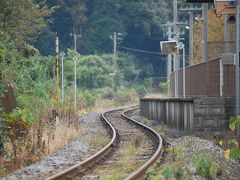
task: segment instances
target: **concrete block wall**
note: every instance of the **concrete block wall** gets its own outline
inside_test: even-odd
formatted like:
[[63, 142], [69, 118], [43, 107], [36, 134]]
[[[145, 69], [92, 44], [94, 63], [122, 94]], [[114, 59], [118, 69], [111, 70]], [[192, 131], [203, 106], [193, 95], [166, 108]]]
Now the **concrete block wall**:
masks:
[[194, 132], [198, 135], [204, 135], [205, 133], [213, 135], [220, 135], [222, 131], [225, 131], [227, 127], [227, 119], [225, 119], [225, 102], [224, 98], [197, 98], [199, 99], [194, 99]]
[[228, 128], [228, 121], [230, 116], [234, 115], [234, 111], [235, 105], [233, 98], [229, 98], [209, 97], [201, 98], [189, 98], [185, 99], [181, 98], [162, 99], [144, 98], [140, 99], [141, 109], [141, 115], [147, 118], [152, 120], [156, 120], [169, 126], [176, 129], [184, 131], [190, 134], [195, 134], [200, 136], [208, 134], [209, 135], [220, 135], [224, 133]]

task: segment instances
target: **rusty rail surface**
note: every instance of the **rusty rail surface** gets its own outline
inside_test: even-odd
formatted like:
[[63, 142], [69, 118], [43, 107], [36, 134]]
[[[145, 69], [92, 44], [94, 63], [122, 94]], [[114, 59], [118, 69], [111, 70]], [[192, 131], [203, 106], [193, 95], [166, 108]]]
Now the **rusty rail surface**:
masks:
[[127, 116], [126, 113], [128, 113], [137, 109], [140, 109], [138, 108], [134, 108], [134, 109], [123, 112], [122, 115], [123, 116], [129, 120], [130, 120], [134, 123], [138, 125], [142, 128], [143, 128], [146, 133], [151, 136], [154, 140], [158, 142], [156, 151], [155, 152], [151, 158], [136, 171], [126, 178], [126, 180], [131, 180], [144, 179], [144, 178], [146, 174], [147, 169], [154, 164], [157, 160], [157, 159], [161, 157], [163, 150], [163, 142], [162, 138], [156, 131], [149, 127]]
[[[94, 155], [90, 157], [84, 161], [78, 164], [73, 166], [66, 170], [47, 179], [50, 180], [64, 180], [75, 176], [81, 172], [82, 172], [96, 163], [103, 158], [111, 151], [115, 144], [117, 140], [116, 130], [115, 129], [109, 122], [106, 118], [105, 115], [108, 113], [121, 110], [122, 108], [121, 109], [117, 109], [109, 111], [102, 113], [102, 117], [112, 136], [111, 140], [107, 145]], [[129, 110], [122, 113], [122, 116], [129, 120], [140, 127], [141, 128], [152, 138], [157, 142], [157, 147], [155, 152], [151, 158], [142, 166], [136, 171], [126, 178], [127, 180], [140, 179], [144, 178], [146, 174], [147, 169], [161, 156], [163, 148], [161, 136], [154, 130], [150, 128], [145, 125], [140, 123], [133, 119], [127, 116], [126, 113], [130, 112], [139, 108], [135, 108], [130, 110]]]

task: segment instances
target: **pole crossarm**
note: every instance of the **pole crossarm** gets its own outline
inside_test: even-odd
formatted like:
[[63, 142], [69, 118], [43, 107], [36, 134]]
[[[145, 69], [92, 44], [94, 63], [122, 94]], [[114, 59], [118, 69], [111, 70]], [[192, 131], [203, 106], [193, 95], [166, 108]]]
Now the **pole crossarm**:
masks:
[[[175, 26], [175, 23], [171, 22], [167, 22], [166, 24], [161, 24], [160, 26], [162, 27]], [[176, 25], [186, 25], [189, 23], [181, 21], [179, 22], [177, 22]]]
[[202, 8], [194, 7], [185, 7], [187, 8], [180, 7], [179, 10], [182, 11], [193, 12], [198, 11], [202, 11]]

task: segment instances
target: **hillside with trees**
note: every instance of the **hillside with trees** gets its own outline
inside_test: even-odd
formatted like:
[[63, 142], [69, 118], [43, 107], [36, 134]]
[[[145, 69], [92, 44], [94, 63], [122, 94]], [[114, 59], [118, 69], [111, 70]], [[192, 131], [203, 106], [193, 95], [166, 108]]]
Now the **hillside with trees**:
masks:
[[[17, 1], [11, 0], [1, 0], [0, 6], [0, 102], [9, 86], [13, 91], [16, 104], [11, 112], [7, 112], [1, 107], [0, 112], [0, 152], [1, 156], [0, 175], [3, 175], [35, 161], [60, 148], [76, 136], [79, 136], [78, 130], [71, 126], [71, 122], [83, 112], [95, 110], [99, 107], [103, 108], [123, 105], [128, 102], [137, 102], [139, 96], [143, 95], [151, 88], [150, 78], [156, 76], [165, 76], [165, 57], [159, 54], [159, 42], [163, 38], [163, 29], [159, 26], [168, 19], [170, 12], [166, 1], [142, 0], [131, 2], [124, 0], [87, 0], [35, 0], [21, 0]], [[59, 135], [65, 142], [54, 144], [54, 137], [58, 132], [52, 131], [51, 117], [56, 106], [56, 71], [55, 42], [56, 32], [60, 39], [60, 50], [66, 53], [64, 62], [65, 90], [65, 97], [63, 105], [59, 113], [60, 119], [66, 123], [66, 133], [69, 127], [73, 133], [69, 137], [64, 133]], [[123, 34], [119, 37], [117, 47], [118, 53], [117, 64], [118, 70], [116, 71], [112, 58], [113, 40], [109, 38], [115, 31]], [[73, 98], [74, 64], [72, 56], [77, 56], [77, 84], [78, 88], [77, 99], [77, 112], [74, 111]], [[80, 36], [77, 40], [77, 53], [73, 49], [73, 37], [69, 35], [74, 32]], [[140, 49], [147, 51], [156, 52], [156, 54], [150, 54], [137, 52], [133, 49]], [[132, 51], [127, 50], [126, 48], [132, 49]]]

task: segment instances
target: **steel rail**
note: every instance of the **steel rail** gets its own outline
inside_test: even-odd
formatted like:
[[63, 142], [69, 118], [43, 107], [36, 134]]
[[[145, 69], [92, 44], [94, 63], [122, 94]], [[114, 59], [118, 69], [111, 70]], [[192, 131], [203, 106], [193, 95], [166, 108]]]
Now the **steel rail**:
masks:
[[[65, 180], [65, 179], [73, 177], [87, 169], [106, 156], [114, 147], [117, 140], [117, 134], [115, 129], [106, 118], [106, 114], [109, 113], [116, 111], [122, 110], [122, 108], [120, 109], [116, 109], [102, 113], [102, 118], [109, 130], [112, 136], [111, 141], [104, 147], [94, 155], [90, 157], [84, 161], [71, 167], [64, 171], [60, 173], [50, 177], [46, 180]], [[136, 171], [127, 177], [126, 180], [140, 179], [144, 179], [147, 169], [161, 156], [163, 148], [161, 136], [154, 130], [141, 123], [140, 123], [133, 119], [127, 116], [126, 113], [127, 113], [135, 110], [139, 108], [136, 108], [129, 110], [122, 113], [122, 116], [140, 127], [150, 136], [159, 143], [157, 143], [157, 148], [155, 152], [151, 158], [142, 166]]]
[[126, 118], [136, 124], [142, 127], [146, 133], [151, 136], [157, 141], [158, 141], [157, 149], [156, 150], [152, 157], [136, 171], [130, 175], [126, 178], [124, 179], [127, 180], [133, 180], [144, 179], [146, 175], [147, 169], [151, 166], [161, 157], [163, 150], [163, 141], [161, 136], [156, 131], [149, 127], [127, 116], [126, 113], [136, 110], [140, 108], [135, 108], [130, 110], [129, 110], [122, 113], [122, 116]]
[[115, 144], [117, 139], [117, 136], [115, 128], [112, 126], [106, 118], [105, 115], [108, 113], [113, 112], [117, 110], [122, 110], [120, 109], [116, 109], [114, 110], [113, 110], [102, 113], [102, 118], [106, 124], [106, 125], [109, 129], [112, 136], [111, 140], [108, 144], [95, 154], [82, 162], [71, 167], [61, 172], [46, 179], [49, 180], [64, 180], [70, 177], [73, 177], [82, 172], [93, 165], [101, 159], [111, 151]]

